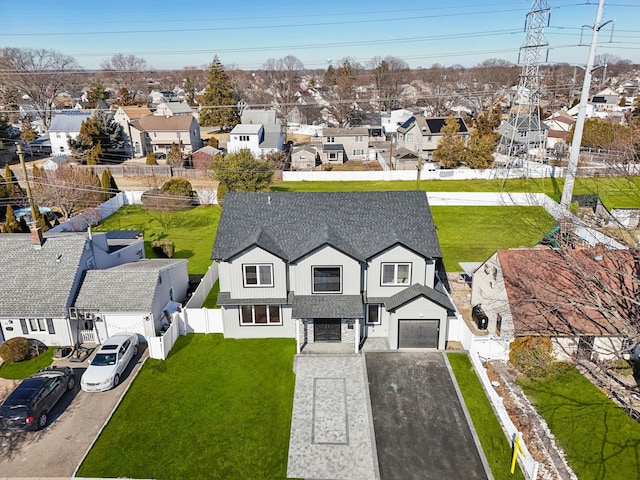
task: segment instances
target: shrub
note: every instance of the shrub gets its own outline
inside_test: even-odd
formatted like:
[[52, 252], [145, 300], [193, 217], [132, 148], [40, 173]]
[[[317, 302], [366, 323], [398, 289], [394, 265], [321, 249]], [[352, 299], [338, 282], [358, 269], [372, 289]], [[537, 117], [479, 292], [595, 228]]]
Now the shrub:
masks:
[[16, 363], [31, 359], [33, 350], [31, 342], [27, 338], [21, 337], [16, 337], [8, 340], [1, 345], [0, 346], [0, 356], [4, 361]]
[[157, 165], [157, 161], [154, 153], [152, 152], [148, 152], [146, 156], [146, 165]]
[[172, 178], [164, 183], [161, 188], [162, 192], [169, 195], [190, 197], [193, 190], [191, 183], [188, 180], [180, 178]]
[[175, 246], [174, 242], [169, 239], [159, 239], [161, 240], [156, 240], [152, 242], [152, 248], [155, 253], [160, 257], [168, 258], [172, 258], [174, 254], [175, 250]]
[[555, 361], [552, 351], [552, 342], [549, 338], [533, 336], [517, 338], [511, 343], [509, 357], [510, 361], [517, 369], [530, 378], [538, 378], [543, 377], [552, 372]]

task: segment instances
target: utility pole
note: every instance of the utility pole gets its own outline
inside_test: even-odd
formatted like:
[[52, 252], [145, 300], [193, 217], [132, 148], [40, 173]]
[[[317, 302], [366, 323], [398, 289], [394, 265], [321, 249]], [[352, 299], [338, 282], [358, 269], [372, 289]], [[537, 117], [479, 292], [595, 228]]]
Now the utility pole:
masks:
[[601, 23], [604, 5], [604, 0], [599, 0], [595, 23], [593, 27], [593, 33], [581, 94], [577, 119], [575, 125], [574, 132], [561, 200], [561, 208], [568, 213], [571, 202], [579, 158], [581, 144], [585, 121], [593, 70], [594, 70], [595, 54], [599, 31], [603, 27], [610, 22]]

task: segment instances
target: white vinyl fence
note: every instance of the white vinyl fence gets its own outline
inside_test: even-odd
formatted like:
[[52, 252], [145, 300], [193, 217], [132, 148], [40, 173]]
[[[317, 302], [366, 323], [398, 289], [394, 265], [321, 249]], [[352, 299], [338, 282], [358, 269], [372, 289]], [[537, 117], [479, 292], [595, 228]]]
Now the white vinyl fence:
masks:
[[73, 232], [86, 231], [88, 227], [98, 223], [116, 211], [124, 205], [128, 203], [126, 192], [120, 192], [96, 207], [81, 213], [60, 224], [53, 227], [49, 232], [57, 233], [64, 232]]
[[176, 341], [180, 334], [180, 329], [179, 322], [176, 317], [178, 315], [174, 313], [172, 323], [167, 330], [160, 336], [150, 337], [147, 339], [148, 343], [149, 353], [150, 358], [165, 360], [168, 356]]

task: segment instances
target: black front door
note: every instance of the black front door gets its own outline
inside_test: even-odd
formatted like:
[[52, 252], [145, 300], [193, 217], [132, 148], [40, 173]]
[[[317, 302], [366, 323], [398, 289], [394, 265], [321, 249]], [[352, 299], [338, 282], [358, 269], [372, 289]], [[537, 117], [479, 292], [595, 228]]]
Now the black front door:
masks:
[[341, 319], [322, 318], [314, 319], [314, 342], [341, 342]]

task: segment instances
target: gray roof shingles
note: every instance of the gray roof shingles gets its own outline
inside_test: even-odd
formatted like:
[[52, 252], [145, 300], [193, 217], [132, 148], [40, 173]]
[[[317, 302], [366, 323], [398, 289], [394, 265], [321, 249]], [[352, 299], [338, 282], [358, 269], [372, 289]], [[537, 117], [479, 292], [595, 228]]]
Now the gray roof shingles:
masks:
[[455, 310], [449, 298], [441, 289], [443, 288], [438, 284], [435, 289], [419, 284], [415, 284], [388, 298], [384, 301], [386, 310], [388, 311], [392, 311], [409, 302], [421, 296], [422, 296], [448, 310]]
[[422, 191], [381, 191], [377, 192], [315, 192], [227, 193], [212, 253], [212, 259], [225, 261], [254, 245], [271, 252], [287, 261], [293, 261], [300, 258], [325, 244], [331, 245], [360, 260], [369, 259], [395, 245], [400, 244], [427, 258], [442, 258], [441, 252], [426, 194]]
[[45, 238], [40, 249], [35, 249], [30, 234], [15, 234], [0, 234], [0, 269], [3, 273], [3, 283], [5, 287], [0, 298], [0, 316], [6, 318], [62, 318], [67, 316], [67, 309], [75, 299], [74, 283], [81, 272], [81, 259], [87, 239], [84, 235], [55, 236]]
[[362, 297], [359, 295], [296, 295], [293, 297], [292, 310], [292, 317], [297, 318], [314, 318], [318, 317], [331, 318], [364, 318], [364, 313]]

